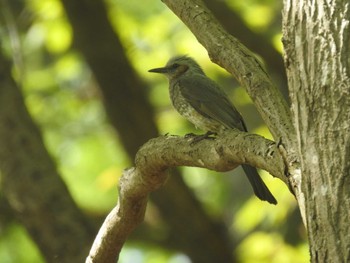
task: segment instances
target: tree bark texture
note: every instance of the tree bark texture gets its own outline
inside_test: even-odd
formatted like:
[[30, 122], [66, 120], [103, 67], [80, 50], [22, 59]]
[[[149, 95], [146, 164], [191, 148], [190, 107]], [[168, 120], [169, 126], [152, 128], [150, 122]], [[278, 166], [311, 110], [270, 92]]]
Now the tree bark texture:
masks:
[[285, 60], [292, 106], [292, 115], [297, 134], [298, 144], [298, 154], [301, 162], [302, 182], [302, 193], [305, 199], [306, 219], [312, 262], [350, 262], [350, 241], [349, 237], [350, 229], [350, 155], [350, 5], [348, 1], [342, 0], [327, 0], [312, 1], [284, 0], [283, 41], [285, 49]]
[[[288, 94], [286, 73], [284, 67], [282, 55], [271, 45], [270, 37], [262, 32], [258, 33], [253, 31], [243, 20], [241, 16], [229, 7], [227, 2], [219, 0], [204, 0], [205, 5], [210, 9], [213, 14], [219, 21], [227, 31], [230, 34], [234, 36], [251, 50], [263, 58], [269, 70], [269, 72], [280, 85], [278, 86], [287, 100]], [[280, 24], [280, 18], [277, 18], [278, 24]]]
[[[150, 192], [156, 190], [164, 184], [166, 179], [166, 172], [169, 168], [179, 166], [190, 166], [203, 167], [218, 171], [229, 171], [244, 162], [265, 169], [277, 177], [283, 177], [284, 163], [275, 143], [257, 135], [253, 135], [236, 131], [230, 131], [219, 137], [214, 141], [203, 141], [193, 146], [191, 140], [176, 136], [163, 136], [150, 140], [138, 151], [135, 162], [135, 167], [125, 170], [120, 181], [119, 202], [106, 219], [95, 240], [86, 263], [113, 262], [118, 256], [126, 239], [132, 231], [143, 219], [147, 203], [147, 197]], [[225, 256], [226, 248], [221, 247], [220, 242], [215, 242], [215, 234], [211, 239], [211, 245], [217, 251], [224, 250], [222, 254], [217, 257], [217, 262], [232, 262]], [[211, 231], [204, 226], [200, 229], [206, 233], [206, 237], [210, 237]], [[202, 219], [196, 223], [202, 225]], [[192, 242], [196, 242], [196, 238], [192, 237]], [[224, 229], [217, 228], [217, 232]], [[198, 228], [198, 224], [192, 227]]]

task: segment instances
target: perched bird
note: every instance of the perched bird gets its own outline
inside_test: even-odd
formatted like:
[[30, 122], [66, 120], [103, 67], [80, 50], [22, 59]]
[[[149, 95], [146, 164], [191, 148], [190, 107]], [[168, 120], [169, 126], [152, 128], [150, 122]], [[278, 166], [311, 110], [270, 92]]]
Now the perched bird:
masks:
[[[245, 124], [240, 114], [230, 101], [227, 96], [214, 81], [207, 77], [201, 68], [195, 60], [187, 56], [177, 56], [169, 60], [165, 67], [152, 69], [148, 72], [162, 73], [169, 79], [169, 88], [171, 100], [173, 105], [177, 111], [191, 122], [197, 127], [205, 131], [217, 133], [230, 129], [236, 129], [247, 132]], [[260, 177], [256, 169], [244, 163], [242, 166], [253, 188], [255, 195], [262, 200], [267, 201], [272, 204], [277, 204], [276, 200]]]

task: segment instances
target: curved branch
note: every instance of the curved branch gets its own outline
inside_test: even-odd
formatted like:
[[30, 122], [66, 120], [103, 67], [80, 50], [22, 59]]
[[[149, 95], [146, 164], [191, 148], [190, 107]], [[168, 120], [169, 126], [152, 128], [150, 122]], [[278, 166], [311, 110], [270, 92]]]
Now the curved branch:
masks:
[[195, 144], [191, 144], [191, 139], [186, 139], [176, 136], [162, 136], [150, 140], [138, 151], [135, 161], [135, 166], [124, 171], [120, 181], [119, 199], [117, 205], [109, 214], [99, 232], [96, 238], [86, 261], [87, 263], [108, 262], [115, 262], [126, 239], [131, 232], [143, 219], [146, 207], [148, 194], [162, 186], [165, 182], [167, 178], [167, 169], [171, 167], [180, 166], [186, 166], [203, 167], [218, 171], [229, 171], [236, 167], [240, 164], [245, 163], [267, 170], [274, 176], [279, 178], [285, 180], [283, 173], [284, 169], [284, 163], [275, 143], [260, 136], [232, 130], [222, 134], [214, 140], [204, 140]]
[[190, 29], [197, 39], [207, 50], [211, 60], [224, 68], [229, 72], [245, 87], [269, 129], [276, 140], [282, 138], [288, 151], [295, 151], [295, 131], [292, 122], [288, 105], [279, 91], [271, 81], [261, 62], [257, 59], [255, 55], [242, 44], [234, 37], [228, 33], [224, 29], [205, 6], [201, 0], [162, 0], [186, 25]]
[[282, 159], [274, 142], [255, 134], [251, 134], [234, 130], [230, 130], [223, 133], [214, 140], [204, 140], [196, 144], [191, 144], [191, 139], [186, 139], [176, 136], [163, 136], [149, 140], [137, 153], [135, 163], [137, 168], [142, 169], [142, 174], [159, 174], [170, 167], [183, 166], [201, 167], [220, 172], [230, 171], [239, 165], [245, 163], [268, 171], [274, 176], [284, 180]]

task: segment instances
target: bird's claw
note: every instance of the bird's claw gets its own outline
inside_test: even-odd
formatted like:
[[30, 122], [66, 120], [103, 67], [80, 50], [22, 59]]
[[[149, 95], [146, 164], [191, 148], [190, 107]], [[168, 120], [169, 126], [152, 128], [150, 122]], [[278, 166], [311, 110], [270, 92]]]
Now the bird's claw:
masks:
[[187, 133], [189, 134], [185, 134], [184, 137], [184, 138], [189, 139], [196, 138], [194, 137], [199, 136], [193, 133]]
[[215, 136], [218, 135], [214, 132], [208, 131], [207, 133], [200, 135], [198, 135], [191, 133], [185, 135], [185, 138], [190, 138], [192, 140], [190, 144], [192, 145], [196, 144], [201, 141], [204, 140], [215, 140]]

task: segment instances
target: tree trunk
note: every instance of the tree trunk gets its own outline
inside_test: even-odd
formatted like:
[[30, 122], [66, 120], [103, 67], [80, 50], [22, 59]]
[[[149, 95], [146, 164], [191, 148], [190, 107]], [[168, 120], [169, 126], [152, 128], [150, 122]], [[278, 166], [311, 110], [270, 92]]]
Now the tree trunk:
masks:
[[350, 29], [349, 25], [350, 13], [349, 2], [344, 0], [322, 1], [300, 1], [284, 0], [284, 34], [283, 39], [285, 50], [285, 60], [292, 106], [292, 115], [297, 134], [298, 144], [298, 153], [301, 164], [302, 182], [302, 192], [305, 198], [305, 214], [312, 262], [350, 262], [350, 242], [349, 238], [350, 228], [350, 193], [349, 189], [350, 183], [350, 64], [349, 56], [350, 52]]
[[81, 262], [86, 256], [91, 240], [97, 230], [79, 209], [70, 195], [68, 189], [57, 172], [55, 164], [46, 149], [39, 130], [35, 125], [25, 107], [22, 95], [17, 85], [11, 77], [11, 67], [0, 51], [0, 176], [0, 187], [3, 195], [11, 207], [17, 219], [21, 222], [38, 246], [45, 259], [49, 262]]

